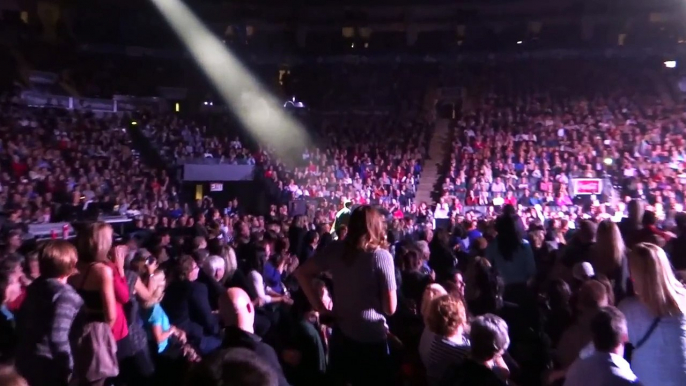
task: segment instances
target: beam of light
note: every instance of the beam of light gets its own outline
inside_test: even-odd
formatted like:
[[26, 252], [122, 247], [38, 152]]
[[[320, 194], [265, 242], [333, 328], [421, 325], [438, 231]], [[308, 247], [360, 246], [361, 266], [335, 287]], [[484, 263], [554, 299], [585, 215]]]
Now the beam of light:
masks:
[[222, 98], [259, 143], [273, 148], [277, 155], [284, 156], [295, 150], [307, 145], [309, 141], [307, 134], [302, 126], [285, 112], [281, 103], [274, 98], [225, 46], [193, 13], [181, 0], [151, 0], [184, 44], [200, 67], [216, 88]]

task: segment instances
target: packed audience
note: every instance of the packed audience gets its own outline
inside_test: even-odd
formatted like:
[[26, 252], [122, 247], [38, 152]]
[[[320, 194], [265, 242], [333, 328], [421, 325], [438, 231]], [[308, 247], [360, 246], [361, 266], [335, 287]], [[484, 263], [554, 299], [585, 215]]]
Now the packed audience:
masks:
[[0, 176], [0, 206], [9, 219], [3, 229], [35, 223], [47, 223], [80, 219], [82, 213], [107, 214], [117, 213], [150, 214], [158, 206], [171, 205], [170, 198], [176, 195], [176, 187], [171, 183], [164, 170], [153, 169], [141, 162], [126, 131], [126, 119], [114, 116], [99, 118], [90, 114], [47, 109], [29, 109], [6, 100], [2, 105], [2, 146], [0, 150], [3, 166]]
[[[357, 65], [348, 68], [349, 75], [342, 74], [337, 83], [318, 85], [314, 83], [299, 83], [296, 74], [285, 88], [307, 99], [313, 91], [332, 88], [334, 92], [323, 97], [321, 101], [331, 101], [308, 110], [311, 114], [301, 117], [313, 144], [291, 159], [276, 158], [272, 150], [253, 143], [238, 129], [238, 124], [226, 118], [208, 122], [201, 120], [183, 120], [174, 116], [156, 118], [145, 124], [143, 131], [169, 163], [195, 162], [257, 165], [270, 184], [273, 203], [283, 205], [298, 199], [307, 200], [312, 207], [331, 219], [339, 204], [348, 199], [382, 206], [386, 211], [413, 214], [418, 210], [413, 205], [432, 126], [423, 102], [426, 87], [418, 87], [411, 93], [400, 93], [402, 101], [397, 103], [398, 93], [379, 93], [369, 95], [371, 110], [356, 111], [358, 104], [347, 96], [356, 86], [356, 81], [361, 75], [376, 78], [380, 84], [390, 87], [393, 83], [382, 68]], [[400, 66], [396, 71], [407, 74], [413, 68]], [[408, 79], [422, 79], [421, 71]]]
[[[642, 201], [632, 201], [630, 215], [623, 222], [580, 220], [573, 231], [560, 222], [534, 223], [526, 231], [523, 220], [510, 205], [493, 221], [467, 219], [448, 230], [427, 225], [418, 229], [393, 229], [377, 209], [364, 204], [339, 217], [336, 226], [301, 216], [286, 225], [280, 216], [263, 219], [236, 212], [232, 229], [223, 229], [211, 213], [198, 208], [194, 233], [176, 234], [173, 228], [159, 228], [146, 237], [135, 235], [117, 240], [110, 225], [96, 221], [80, 228], [75, 241], [47, 240], [25, 252], [10, 231], [2, 260], [2, 361], [9, 363], [31, 384], [120, 384], [124, 385], [181, 383], [211, 385], [256, 378], [259, 385], [353, 384], [465, 385], [610, 384], [680, 385], [686, 380], [686, 343], [682, 340], [686, 289], [679, 280], [686, 265], [682, 247], [686, 218], [680, 213], [674, 229], [660, 230], [650, 223], [655, 213], [643, 210]], [[674, 231], [677, 237], [665, 238], [666, 230]]]
[[[473, 88], [482, 91], [474, 110], [465, 113], [455, 124], [454, 152], [450, 155], [448, 172], [442, 185], [443, 202], [448, 206], [455, 197], [456, 205], [501, 207], [507, 204], [529, 207], [540, 205], [549, 211], [566, 211], [574, 206], [626, 202], [632, 198], [646, 199], [661, 220], [676, 208], [683, 208], [683, 183], [684, 155], [682, 134], [684, 126], [683, 117], [678, 110], [661, 99], [653, 80], [660, 75], [657, 68], [630, 61], [615, 63], [607, 61], [543, 61], [511, 63], [475, 70]], [[572, 181], [576, 178], [600, 178], [605, 186], [601, 193], [585, 202], [574, 194]], [[614, 210], [623, 210], [612, 204]]]
[[[413, 201], [431, 128], [421, 109], [402, 115], [393, 107], [380, 114], [311, 117], [307, 126], [316, 146], [305, 149], [292, 164], [242, 137], [238, 130], [215, 130], [211, 122], [160, 116], [147, 120], [141, 129], [167, 162], [212, 158], [212, 162], [256, 165], [275, 188], [269, 213], [254, 216], [238, 203], [184, 200], [165, 170], [148, 167], [137, 156], [123, 120], [47, 110], [35, 111], [9, 103], [2, 104], [2, 206], [9, 218], [2, 227], [3, 251], [0, 261], [0, 361], [13, 367], [0, 369], [0, 379], [38, 385], [250, 384], [267, 385], [606, 385], [611, 384], [680, 385], [686, 382], [685, 297], [684, 287], [686, 218], [677, 205], [681, 203], [681, 118], [655, 100], [655, 94], [639, 82], [626, 84], [628, 69], [603, 76], [582, 64], [576, 64], [582, 76], [546, 94], [525, 78], [504, 72], [475, 111], [459, 119], [445, 195], [435, 210]], [[95, 216], [103, 212], [127, 214], [135, 218], [134, 231], [119, 235], [105, 222], [75, 223], [76, 239], [22, 243], [26, 224], [75, 219], [91, 208]], [[566, 185], [574, 176], [611, 178], [618, 187], [628, 216], [615, 223], [607, 206], [591, 204], [563, 216], [556, 209], [574, 204]], [[304, 215], [293, 215], [286, 204], [296, 199], [309, 202]], [[552, 79], [556, 66], [537, 69], [542, 82]], [[473, 205], [487, 206], [485, 214], [461, 209]], [[476, 193], [486, 201], [470, 201]], [[495, 68], [482, 76], [499, 74]]]

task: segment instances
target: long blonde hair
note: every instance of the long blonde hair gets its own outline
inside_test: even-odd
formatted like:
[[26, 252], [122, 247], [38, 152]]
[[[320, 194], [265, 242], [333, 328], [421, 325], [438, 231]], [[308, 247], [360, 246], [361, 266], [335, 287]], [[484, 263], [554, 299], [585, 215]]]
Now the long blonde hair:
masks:
[[638, 297], [647, 308], [657, 317], [681, 315], [686, 313], [686, 287], [676, 279], [667, 256], [663, 249], [654, 244], [646, 243], [638, 243], [629, 254], [628, 262], [636, 293]]
[[622, 266], [622, 260], [625, 258], [626, 248], [620, 232], [619, 228], [615, 223], [608, 219], [599, 223], [596, 233], [596, 242], [593, 247], [592, 259], [591, 261], [596, 273], [600, 273], [608, 276], [612, 276], [613, 272], [617, 269]]
[[108, 260], [108, 254], [112, 246], [113, 229], [110, 225], [104, 222], [94, 222], [78, 233], [75, 242], [78, 254], [79, 261], [86, 263], [104, 261]]
[[227, 245], [223, 249], [221, 257], [222, 257], [225, 263], [225, 272], [224, 277], [220, 280], [224, 283], [232, 278], [238, 266], [236, 254], [233, 248]]

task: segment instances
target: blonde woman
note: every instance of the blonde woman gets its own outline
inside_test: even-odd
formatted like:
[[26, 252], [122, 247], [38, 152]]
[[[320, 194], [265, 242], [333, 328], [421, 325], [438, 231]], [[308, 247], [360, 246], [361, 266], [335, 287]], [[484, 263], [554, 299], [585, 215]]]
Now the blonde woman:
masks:
[[636, 297], [625, 299], [618, 307], [626, 315], [628, 330], [628, 340], [634, 347], [631, 360], [631, 365], [636, 375], [644, 386], [669, 386], [686, 385], [686, 288], [676, 279], [664, 250], [654, 244], [637, 243], [628, 256], [628, 263], [635, 290]]
[[238, 266], [236, 254], [234, 249], [227, 245], [223, 248], [221, 256], [225, 262], [225, 267], [223, 279], [219, 280], [223, 285], [224, 284], [231, 280], [237, 270]]
[[[330, 367], [335, 379], [355, 385], [362, 384], [392, 385], [387, 340], [386, 315], [393, 315], [397, 306], [395, 269], [392, 256], [387, 249], [385, 223], [382, 215], [371, 206], [365, 205], [355, 209], [350, 216], [346, 240], [333, 242], [302, 265], [295, 273], [301, 288], [317, 312], [334, 318], [334, 329], [330, 344]], [[333, 311], [327, 310], [312, 283], [321, 273], [329, 271], [333, 284]]]
[[629, 275], [628, 262], [626, 256], [627, 250], [623, 241], [619, 227], [611, 220], [607, 219], [599, 223], [596, 232], [596, 242], [591, 249], [591, 254], [590, 261], [593, 266], [595, 273], [607, 277], [612, 285], [613, 292], [615, 301], [620, 301], [629, 294], [631, 284]]
[[[119, 373], [117, 357], [111, 358], [116, 351], [116, 341], [123, 339], [128, 335], [128, 328], [122, 305], [129, 301], [129, 293], [126, 281], [115, 265], [107, 258], [112, 246], [113, 230], [109, 224], [102, 222], [96, 222], [89, 225], [78, 233], [76, 239], [76, 247], [78, 254], [78, 260], [76, 266], [78, 273], [70, 277], [68, 281], [84, 301], [83, 309], [88, 329], [84, 329], [85, 334], [94, 333], [99, 334], [97, 338], [108, 343], [107, 347], [102, 348], [98, 353], [97, 359], [87, 354], [90, 348], [76, 349], [74, 353], [75, 368], [74, 375], [80, 385], [103, 385], [107, 378], [115, 376]], [[109, 324], [109, 334], [100, 328], [103, 323]], [[94, 366], [99, 361], [100, 366]], [[105, 362], [110, 366], [103, 366]], [[90, 341], [85, 339], [86, 344]]]
[[421, 336], [418, 350], [421, 359], [425, 367], [427, 366], [429, 352], [432, 343], [436, 335], [427, 327], [430, 310], [430, 306], [433, 299], [443, 296], [448, 294], [445, 288], [438, 284], [433, 283], [433, 284], [428, 285], [423, 294], [420, 311], [425, 327]]

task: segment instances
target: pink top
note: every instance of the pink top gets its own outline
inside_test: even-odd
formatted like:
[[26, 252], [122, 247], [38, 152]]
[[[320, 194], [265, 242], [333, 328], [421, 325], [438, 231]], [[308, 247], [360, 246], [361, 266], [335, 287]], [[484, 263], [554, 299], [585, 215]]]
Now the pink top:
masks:
[[124, 310], [124, 304], [128, 303], [129, 299], [129, 292], [127, 283], [125, 277], [120, 276], [114, 263], [107, 263], [113, 269], [113, 278], [114, 292], [116, 303], [115, 310], [116, 308], [116, 318], [114, 323], [112, 326], [112, 332], [116, 341], [119, 341], [128, 335], [128, 325]]

